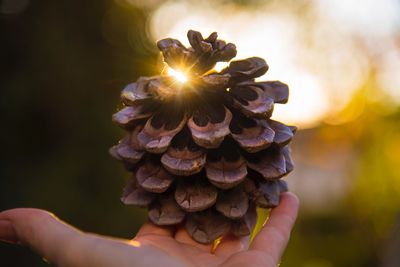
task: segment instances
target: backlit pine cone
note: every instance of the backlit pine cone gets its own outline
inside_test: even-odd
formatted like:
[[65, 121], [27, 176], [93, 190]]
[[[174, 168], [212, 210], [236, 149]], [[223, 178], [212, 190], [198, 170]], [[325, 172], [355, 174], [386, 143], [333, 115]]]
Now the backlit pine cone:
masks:
[[217, 39], [217, 32], [204, 39], [200, 33], [190, 30], [188, 36], [191, 45], [188, 49], [177, 40], [168, 38], [160, 40], [157, 44], [170, 68], [186, 73], [187, 81], [183, 82], [170, 75], [164, 74], [152, 77], [142, 77], [122, 90], [121, 97], [124, 107], [113, 115], [113, 121], [127, 130], [127, 136], [109, 150], [112, 156], [123, 162], [132, 175], [132, 179], [125, 188], [121, 199], [123, 203], [148, 208], [149, 220], [158, 225], [184, 224], [189, 234], [199, 243], [211, 243], [220, 236], [230, 233], [237, 236], [250, 235], [256, 221], [256, 207], [270, 208], [278, 205], [280, 193], [287, 190], [286, 181], [279, 179], [293, 170], [289, 144], [297, 128], [270, 119], [275, 103], [287, 103], [289, 94], [287, 85], [278, 81], [255, 82], [255, 78], [265, 74], [269, 67], [263, 59], [255, 57], [230, 62], [229, 66], [218, 73], [212, 69], [218, 61], [229, 61], [236, 56], [236, 45]]

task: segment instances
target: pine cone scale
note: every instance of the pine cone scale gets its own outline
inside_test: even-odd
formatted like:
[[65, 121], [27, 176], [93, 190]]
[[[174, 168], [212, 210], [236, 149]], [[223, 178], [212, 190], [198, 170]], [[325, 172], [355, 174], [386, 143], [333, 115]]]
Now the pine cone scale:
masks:
[[175, 192], [175, 199], [180, 207], [184, 210], [190, 212], [202, 211], [207, 209], [215, 204], [218, 194], [217, 190], [213, 186], [197, 181], [190, 183], [188, 182], [184, 182], [178, 185]]
[[174, 177], [166, 171], [160, 166], [156, 166], [152, 164], [145, 163], [144, 165], [140, 166], [136, 172], [136, 178], [140, 186], [144, 189], [149, 192], [156, 193], [162, 193], [166, 191], [171, 185], [174, 179]]
[[246, 236], [252, 232], [257, 218], [256, 207], [270, 208], [278, 206], [281, 193], [287, 191], [287, 183], [280, 179], [294, 169], [290, 153], [290, 143], [296, 131], [295, 127], [270, 119], [275, 105], [288, 102], [289, 90], [287, 85], [278, 81], [254, 82], [256, 78], [266, 73], [269, 68], [265, 60], [257, 57], [232, 61], [220, 73], [212, 69], [218, 61], [229, 61], [236, 56], [236, 45], [218, 39], [217, 33], [212, 33], [205, 39], [200, 32], [190, 30], [188, 36], [191, 47], [187, 48], [179, 40], [168, 38], [158, 41], [157, 45], [170, 68], [183, 69], [190, 74], [187, 83], [179, 83], [171, 76], [165, 75], [141, 78], [122, 89], [121, 98], [124, 107], [113, 115], [113, 121], [128, 132], [127, 136], [110, 149], [110, 155], [123, 162], [132, 175], [131, 180], [125, 188], [121, 200], [125, 204], [149, 208], [148, 217], [156, 225], [174, 225], [183, 223], [188, 233], [198, 242], [207, 244], [224, 235]]
[[209, 149], [213, 148], [217, 148], [221, 144], [224, 139], [230, 132], [229, 128], [229, 124], [232, 118], [232, 113], [226, 108], [224, 108], [225, 112], [224, 118], [222, 122], [214, 124], [209, 121], [204, 126], [196, 124], [193, 117], [190, 118], [188, 122], [188, 126], [192, 134], [194, 142], [200, 146]]

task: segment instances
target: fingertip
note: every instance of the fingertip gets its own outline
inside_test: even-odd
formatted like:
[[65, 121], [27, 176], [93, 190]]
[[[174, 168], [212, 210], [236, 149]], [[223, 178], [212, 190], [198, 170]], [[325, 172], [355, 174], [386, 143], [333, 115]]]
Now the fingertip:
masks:
[[9, 223], [3, 223], [2, 233], [9, 236], [2, 239], [23, 245], [27, 245], [31, 246], [34, 239], [33, 237], [37, 238], [36, 237], [35, 233], [38, 226], [42, 225], [46, 225], [51, 222], [58, 221], [58, 219], [51, 213], [44, 210], [32, 208], [14, 208], [16, 209], [11, 209], [0, 212], [0, 221]]
[[57, 219], [57, 217], [53, 214], [47, 211], [41, 209], [29, 208], [17, 208], [13, 209], [5, 210], [1, 212], [0, 213], [0, 220], [5, 219], [12, 221], [14, 220], [23, 219], [25, 220], [43, 218], [53, 218]]
[[157, 235], [162, 236], [171, 237], [174, 235], [175, 227], [173, 226], [158, 226], [153, 223], [149, 221], [147, 222], [141, 226], [136, 235], [136, 239], [138, 237], [142, 237], [146, 235]]
[[18, 208], [16, 209], [6, 210], [0, 213], [0, 222], [8, 221], [0, 227], [0, 239], [4, 239], [11, 242], [29, 246], [30, 247], [43, 257], [54, 263], [60, 262], [67, 257], [65, 252], [67, 247], [71, 245], [71, 241], [81, 233], [78, 230], [61, 221], [53, 214], [44, 210], [29, 208]]
[[208, 252], [212, 251], [214, 245], [212, 244], [203, 244], [198, 242], [193, 239], [191, 235], [187, 232], [186, 228], [182, 225], [179, 225], [175, 233], [174, 238], [177, 242], [194, 247], [195, 247], [201, 250]]
[[298, 209], [300, 204], [300, 201], [297, 195], [292, 192], [284, 192], [281, 194], [280, 201], [281, 205], [290, 206], [294, 208]]
[[13, 244], [18, 244], [18, 239], [15, 231], [13, 227], [11, 222], [8, 220], [0, 220], [0, 241], [1, 241]]
[[266, 224], [284, 223], [288, 223], [288, 227], [292, 227], [296, 220], [298, 214], [299, 206], [300, 204], [299, 199], [294, 193], [290, 192], [285, 192], [281, 194], [280, 203], [279, 205], [271, 210], [270, 217], [267, 221]]
[[218, 245], [215, 252], [216, 255], [229, 256], [239, 252], [247, 250], [249, 246], [250, 240], [250, 236], [238, 237], [237, 237], [230, 234], [229, 235], [223, 236], [220, 243]]
[[299, 205], [299, 198], [293, 193], [289, 192], [281, 193], [280, 203], [277, 207], [272, 209], [269, 218], [259, 233], [254, 239], [251, 245], [251, 249], [261, 250], [272, 255], [275, 260], [278, 262], [289, 240], [291, 231], [293, 227], [297, 217]]

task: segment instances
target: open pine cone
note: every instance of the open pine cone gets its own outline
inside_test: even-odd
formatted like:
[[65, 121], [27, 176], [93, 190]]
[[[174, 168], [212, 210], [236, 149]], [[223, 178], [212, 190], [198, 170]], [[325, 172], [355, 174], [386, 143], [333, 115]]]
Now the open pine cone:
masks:
[[180, 82], [170, 75], [142, 77], [122, 90], [121, 98], [125, 107], [113, 115], [113, 121], [128, 131], [127, 136], [109, 150], [112, 156], [123, 162], [132, 175], [132, 179], [123, 191], [122, 203], [149, 208], [148, 217], [156, 225], [173, 225], [183, 223], [191, 236], [200, 243], [211, 243], [220, 236], [230, 233], [237, 236], [250, 235], [256, 221], [256, 207], [270, 208], [278, 205], [280, 193], [287, 190], [287, 183], [280, 179], [293, 170], [289, 144], [297, 128], [270, 119], [275, 103], [287, 103], [289, 94], [287, 85], [278, 81], [255, 82], [255, 78], [265, 74], [269, 67], [263, 59], [255, 57], [230, 62], [229, 66], [218, 73], [212, 69], [218, 61], [229, 61], [236, 56], [236, 46], [218, 39], [215, 32], [205, 39], [199, 32], [189, 30], [188, 37], [191, 47], [187, 48], [177, 40], [168, 38], [160, 40], [157, 44], [170, 68], [185, 71], [188, 81]]

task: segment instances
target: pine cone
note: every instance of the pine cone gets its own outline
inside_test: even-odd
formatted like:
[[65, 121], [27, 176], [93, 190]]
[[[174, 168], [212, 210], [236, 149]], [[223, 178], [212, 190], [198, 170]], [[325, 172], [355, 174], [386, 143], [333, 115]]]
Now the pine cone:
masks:
[[288, 86], [278, 81], [257, 82], [253, 79], [264, 74], [268, 69], [268, 65], [263, 59], [256, 57], [230, 62], [229, 66], [219, 72], [211, 70], [218, 61], [230, 61], [236, 54], [236, 45], [217, 39], [217, 32], [204, 39], [199, 32], [189, 30], [188, 35], [191, 47], [187, 48], [177, 40], [168, 38], [160, 40], [157, 44], [163, 55], [165, 61], [171, 68], [185, 70], [188, 80], [184, 83], [177, 82], [173, 77], [166, 75], [139, 78], [136, 82], [128, 85], [122, 92], [121, 97], [124, 107], [113, 116], [113, 121], [127, 130], [127, 136], [116, 145], [110, 149], [110, 153], [117, 159], [122, 161], [132, 174], [132, 179], [125, 189], [122, 198], [122, 203], [149, 208], [148, 217], [156, 225], [173, 225], [183, 223], [191, 236], [200, 243], [211, 243], [220, 236], [230, 233], [237, 236], [249, 235], [256, 222], [256, 207], [271, 208], [278, 205], [280, 193], [287, 190], [286, 181], [279, 179], [293, 170], [289, 144], [297, 128], [270, 119], [275, 103], [286, 103], [288, 99]]

